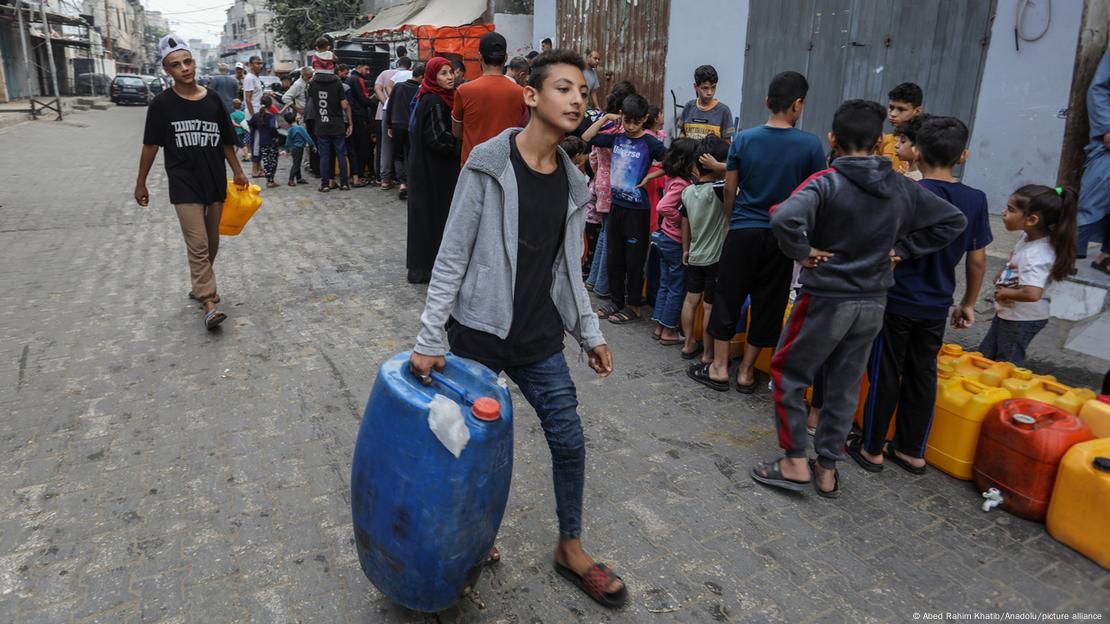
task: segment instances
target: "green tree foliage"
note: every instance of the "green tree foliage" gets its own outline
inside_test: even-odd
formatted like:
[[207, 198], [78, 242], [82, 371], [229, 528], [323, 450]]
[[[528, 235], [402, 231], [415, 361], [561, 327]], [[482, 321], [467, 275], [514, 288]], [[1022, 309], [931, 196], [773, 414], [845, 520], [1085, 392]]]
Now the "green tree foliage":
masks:
[[360, 15], [361, 0], [266, 0], [269, 9], [273, 12], [274, 16], [268, 26], [278, 40], [293, 50], [304, 51], [313, 50], [315, 39], [326, 32], [345, 29], [365, 21], [365, 16]]

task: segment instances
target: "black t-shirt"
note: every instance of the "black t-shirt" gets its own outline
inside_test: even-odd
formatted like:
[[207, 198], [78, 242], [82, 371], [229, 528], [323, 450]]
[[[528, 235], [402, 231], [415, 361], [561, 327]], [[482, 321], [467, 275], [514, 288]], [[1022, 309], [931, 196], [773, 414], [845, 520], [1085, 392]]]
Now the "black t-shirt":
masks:
[[511, 140], [511, 158], [518, 186], [519, 210], [517, 273], [513, 304], [513, 319], [507, 338], [502, 340], [491, 334], [465, 327], [453, 319], [449, 322], [448, 334], [452, 352], [456, 355], [476, 360], [496, 370], [535, 363], [563, 350], [563, 321], [551, 297], [554, 264], [563, 245], [569, 194], [567, 175], [561, 158], [557, 159], [557, 169], [549, 174], [538, 173], [529, 167], [518, 152], [515, 135]]
[[338, 80], [326, 81], [314, 80], [309, 83], [308, 96], [308, 105], [313, 107], [316, 122], [315, 133], [321, 136], [344, 136], [346, 129], [346, 120], [342, 110], [342, 103], [345, 99], [345, 95], [342, 82]]
[[208, 90], [202, 99], [194, 101], [181, 97], [171, 88], [163, 91], [153, 99], [148, 108], [143, 140], [145, 145], [156, 145], [164, 148], [164, 160], [168, 181], [170, 203], [175, 204], [199, 203], [204, 204], [222, 202], [226, 197], [226, 177], [224, 147], [237, 145], [236, 134], [229, 115], [220, 98], [214, 91]]

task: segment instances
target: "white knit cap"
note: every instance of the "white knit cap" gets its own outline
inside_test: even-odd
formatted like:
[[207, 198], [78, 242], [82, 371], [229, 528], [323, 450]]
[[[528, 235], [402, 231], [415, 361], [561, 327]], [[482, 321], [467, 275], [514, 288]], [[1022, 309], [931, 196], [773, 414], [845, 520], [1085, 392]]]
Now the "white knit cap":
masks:
[[181, 50], [189, 51], [190, 49], [187, 43], [178, 35], [172, 33], [161, 38], [159, 45], [160, 58], [163, 62], [167, 56], [173, 52]]

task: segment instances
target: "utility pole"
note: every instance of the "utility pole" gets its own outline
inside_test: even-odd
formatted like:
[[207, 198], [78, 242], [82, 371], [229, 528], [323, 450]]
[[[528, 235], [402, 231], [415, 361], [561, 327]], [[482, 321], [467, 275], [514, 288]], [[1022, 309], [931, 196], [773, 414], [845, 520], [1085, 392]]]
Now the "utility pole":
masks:
[[45, 0], [40, 0], [41, 15], [50, 68], [50, 73], [54, 92], [57, 117], [59, 121], [63, 119], [63, 115], [61, 97], [57, 77], [57, 72], [52, 47], [52, 41], [49, 24], [47, 19], [46, 4]]
[[22, 50], [26, 65], [25, 71], [26, 75], [26, 82], [27, 96], [31, 106], [31, 111], [32, 119], [36, 118], [35, 104], [34, 95], [32, 89], [32, 79], [31, 75], [34, 64], [29, 54], [29, 48], [27, 40], [28, 34], [23, 21], [23, 10], [22, 1], [16, 3], [16, 10]]

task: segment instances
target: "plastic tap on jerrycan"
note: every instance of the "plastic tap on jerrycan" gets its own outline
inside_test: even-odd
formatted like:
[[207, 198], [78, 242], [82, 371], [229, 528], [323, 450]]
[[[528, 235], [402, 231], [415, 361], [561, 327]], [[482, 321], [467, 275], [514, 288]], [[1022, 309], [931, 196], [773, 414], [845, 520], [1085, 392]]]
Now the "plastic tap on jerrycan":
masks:
[[1078, 414], [1085, 402], [1096, 397], [1092, 390], [1084, 388], [1073, 388], [1057, 382], [1053, 377], [1045, 377], [1033, 376], [1029, 378], [1022, 376], [1016, 376], [1003, 381], [1003, 387], [1010, 391], [1014, 398], [1027, 398], [1041, 401], [1055, 406], [1072, 414]]
[[261, 206], [262, 200], [260, 194], [262, 189], [257, 185], [253, 184], [241, 189], [230, 180], [228, 180], [225, 200], [222, 209], [219, 227], [219, 235], [232, 236], [240, 234], [248, 221]]
[[1042, 402], [1028, 399], [1010, 399], [997, 404], [989, 413], [983, 423], [973, 468], [974, 483], [980, 492], [996, 487], [1002, 494], [1002, 507], [1014, 514], [1034, 521], [1044, 521], [1048, 508], [1060, 460], [1073, 445], [1093, 439], [1092, 431], [1073, 414]]
[[1060, 463], [1047, 518], [1047, 530], [1054, 538], [1081, 553], [1103, 567], [1110, 569], [1110, 475], [1110, 438], [1099, 438], [1075, 445], [1066, 453]]
[[938, 371], [937, 397], [934, 416], [926, 446], [925, 458], [928, 463], [957, 479], [968, 480], [972, 479], [972, 468], [982, 422], [990, 410], [998, 403], [1011, 397], [1009, 391], [1001, 388], [992, 388], [954, 374], [949, 367], [941, 367]]
[[[447, 354], [444, 373], [432, 373], [432, 385], [426, 386], [410, 372], [408, 352], [393, 356], [380, 367], [361, 422], [352, 465], [352, 511], [356, 546], [363, 572], [383, 594], [403, 606], [426, 613], [447, 609], [478, 577], [492, 547], [502, 519], [510, 488], [513, 447], [511, 395], [493, 372], [478, 363]], [[441, 443], [444, 427], [431, 428], [449, 417], [452, 432], [469, 434], [457, 457], [448, 447], [449, 440], [457, 449], [458, 436]]]

